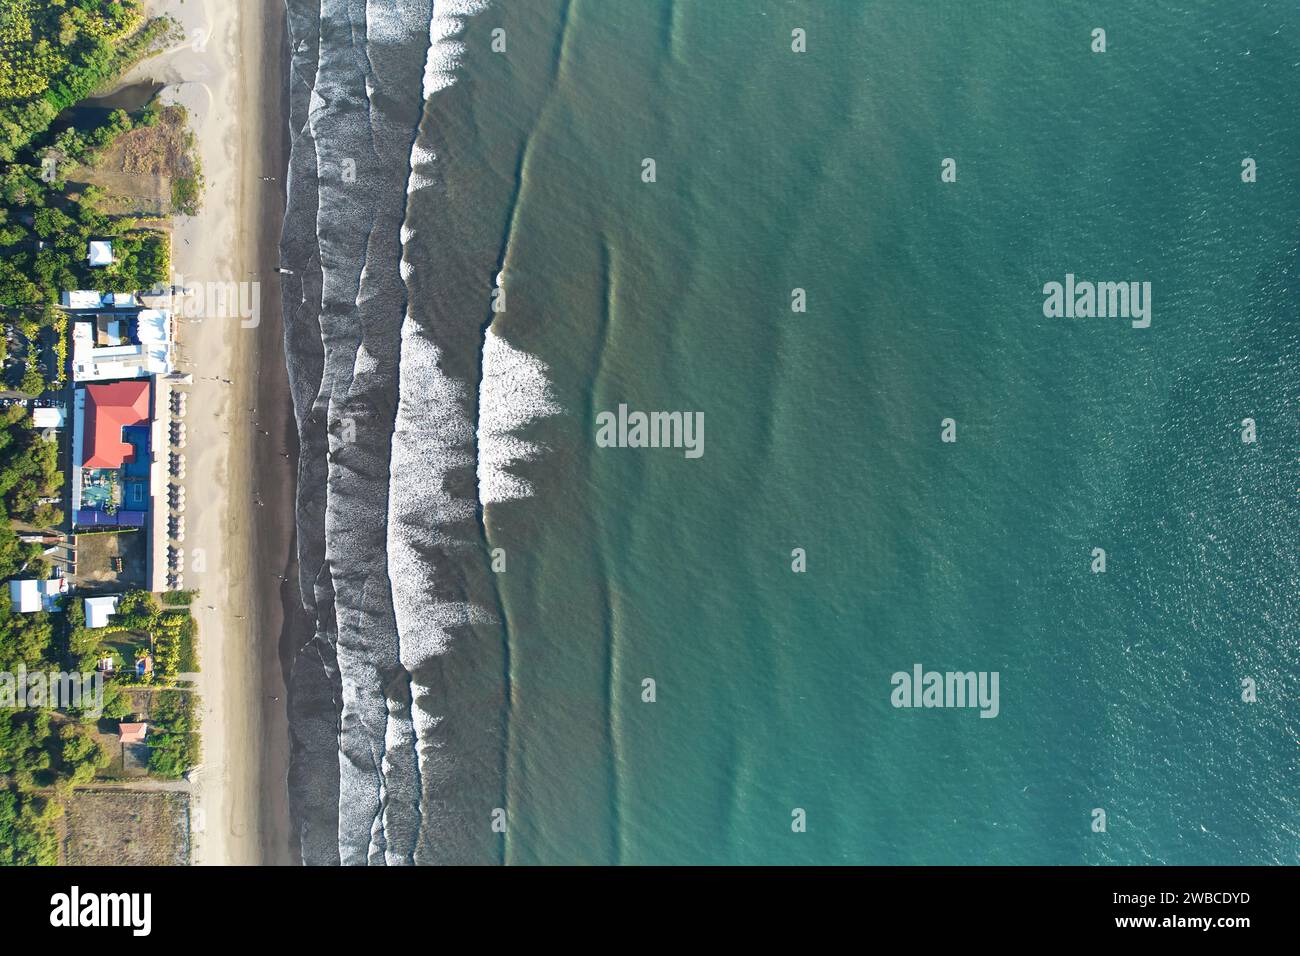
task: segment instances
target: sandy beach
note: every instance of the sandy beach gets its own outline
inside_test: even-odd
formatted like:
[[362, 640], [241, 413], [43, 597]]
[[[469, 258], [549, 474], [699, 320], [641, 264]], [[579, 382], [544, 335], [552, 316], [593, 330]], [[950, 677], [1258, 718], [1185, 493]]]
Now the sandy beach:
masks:
[[285, 864], [293, 861], [286, 789], [289, 751], [285, 692], [279, 651], [286, 607], [299, 607], [294, 562], [293, 481], [297, 452], [286, 380], [277, 267], [287, 149], [284, 118], [283, 9], [279, 3], [217, 0], [155, 0], [147, 5], [150, 15], [169, 14], [183, 25], [187, 39], [180, 46], [133, 69], [121, 85], [149, 78], [168, 84], [161, 97], [188, 107], [207, 184], [200, 216], [175, 221], [172, 263], [176, 283], [201, 295], [213, 284], [245, 283], [244, 302], [257, 305], [253, 313], [179, 317], [180, 370], [191, 373], [187, 485], [189, 534], [185, 586], [200, 592], [193, 605], [200, 633], [203, 761], [192, 797], [193, 862], [204, 864]]

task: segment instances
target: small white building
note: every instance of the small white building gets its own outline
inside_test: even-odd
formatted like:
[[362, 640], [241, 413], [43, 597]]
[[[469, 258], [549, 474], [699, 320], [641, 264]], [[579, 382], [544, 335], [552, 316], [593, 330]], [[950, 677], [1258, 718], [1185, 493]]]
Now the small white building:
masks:
[[22, 613], [32, 613], [41, 610], [41, 602], [39, 590], [39, 581], [32, 579], [25, 580], [14, 580], [10, 582], [10, 593], [13, 610]]
[[88, 251], [88, 264], [92, 267], [104, 267], [113, 264], [114, 260], [111, 241], [95, 240], [90, 240]]
[[136, 297], [130, 293], [103, 293], [93, 290], [62, 291], [60, 302], [63, 307], [71, 310], [82, 311], [105, 309], [131, 309], [138, 308]]
[[59, 407], [40, 406], [33, 409], [32, 416], [32, 427], [39, 430], [44, 429], [63, 429], [66, 424], [66, 410]]
[[68, 593], [69, 585], [67, 578], [58, 577], [45, 580], [30, 579], [10, 581], [10, 589], [11, 603], [14, 610], [21, 613], [49, 612], [57, 610], [57, 600], [60, 596]]
[[100, 308], [103, 303], [104, 293], [92, 290], [74, 290], [72, 291], [64, 291], [61, 295], [61, 303], [63, 307], [75, 310], [87, 310]]
[[116, 612], [120, 595], [111, 595], [88, 598], [84, 599], [84, 607], [86, 627], [92, 629], [102, 628], [108, 625], [110, 616]]

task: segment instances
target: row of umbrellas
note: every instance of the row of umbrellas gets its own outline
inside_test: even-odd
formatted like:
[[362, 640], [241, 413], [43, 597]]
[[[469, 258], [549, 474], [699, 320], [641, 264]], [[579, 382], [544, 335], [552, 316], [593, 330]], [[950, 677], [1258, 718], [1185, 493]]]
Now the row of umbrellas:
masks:
[[185, 542], [185, 488], [179, 483], [186, 478], [186, 458], [181, 452], [186, 446], [186, 426], [182, 420], [186, 413], [188, 396], [186, 392], [174, 389], [170, 393], [170, 408], [172, 415], [169, 431], [170, 443], [175, 449], [169, 453], [169, 472], [173, 480], [169, 483], [168, 496], [170, 511], [168, 522], [168, 538], [176, 544], [168, 544], [167, 561], [169, 572], [166, 579], [168, 588], [172, 590], [182, 590], [184, 586], [184, 549], [177, 546]]

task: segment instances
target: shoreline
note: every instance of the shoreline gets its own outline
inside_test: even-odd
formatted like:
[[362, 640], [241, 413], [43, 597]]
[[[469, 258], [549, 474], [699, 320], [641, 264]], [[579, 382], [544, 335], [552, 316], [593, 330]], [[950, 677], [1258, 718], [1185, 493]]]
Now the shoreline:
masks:
[[[257, 121], [245, 128], [257, 130], [260, 155], [256, 169], [244, 163], [245, 181], [253, 187], [254, 204], [241, 203], [240, 227], [253, 225], [257, 272], [271, 277], [261, 296], [262, 321], [257, 333], [258, 389], [256, 407], [266, 413], [260, 417], [269, 437], [258, 443], [251, 463], [255, 466], [254, 492], [270, 514], [260, 517], [257, 534], [251, 537], [258, 580], [254, 618], [260, 625], [257, 642], [262, 668], [264, 734], [259, 788], [262, 811], [259, 832], [260, 863], [289, 864], [300, 860], [290, 823], [288, 798], [289, 742], [286, 644], [291, 644], [306, 622], [297, 582], [296, 481], [299, 448], [284, 352], [285, 344], [280, 286], [276, 272], [285, 206], [289, 159], [288, 100], [288, 36], [284, 4], [277, 3], [259, 8], [260, 16], [241, 18], [244, 32], [241, 49], [257, 51], [262, 70], [255, 92]], [[274, 176], [274, 181], [262, 181], [261, 176]]]
[[277, 265], [288, 155], [285, 10], [281, 4], [229, 4], [221, 0], [149, 0], [147, 14], [172, 16], [184, 26], [187, 42], [135, 66], [119, 79], [116, 89], [150, 77], [167, 84], [163, 98], [186, 105], [207, 184], [198, 216], [173, 219], [172, 270], [178, 284], [200, 288], [206, 283], [255, 283], [258, 321], [249, 328], [237, 317], [179, 317], [180, 370], [192, 373], [188, 480], [191, 560], [185, 586], [200, 592], [192, 605], [199, 632], [202, 764], [192, 791], [191, 824], [194, 865], [292, 864], [287, 788], [289, 752], [286, 690], [280, 649], [301, 616], [284, 610], [302, 607], [297, 594], [294, 513], [297, 448], [285, 363]]

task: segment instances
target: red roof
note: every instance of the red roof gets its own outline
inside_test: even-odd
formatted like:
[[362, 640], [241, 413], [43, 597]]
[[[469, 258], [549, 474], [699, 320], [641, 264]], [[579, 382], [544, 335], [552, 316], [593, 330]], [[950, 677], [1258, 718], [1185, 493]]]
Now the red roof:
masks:
[[147, 423], [149, 419], [149, 381], [127, 381], [87, 386], [86, 391], [84, 454], [83, 467], [105, 469], [118, 468], [135, 455], [133, 446], [123, 441], [122, 428]]
[[143, 722], [132, 723], [122, 722], [119, 725], [120, 742], [124, 744], [129, 743], [142, 743], [146, 739], [148, 724]]

